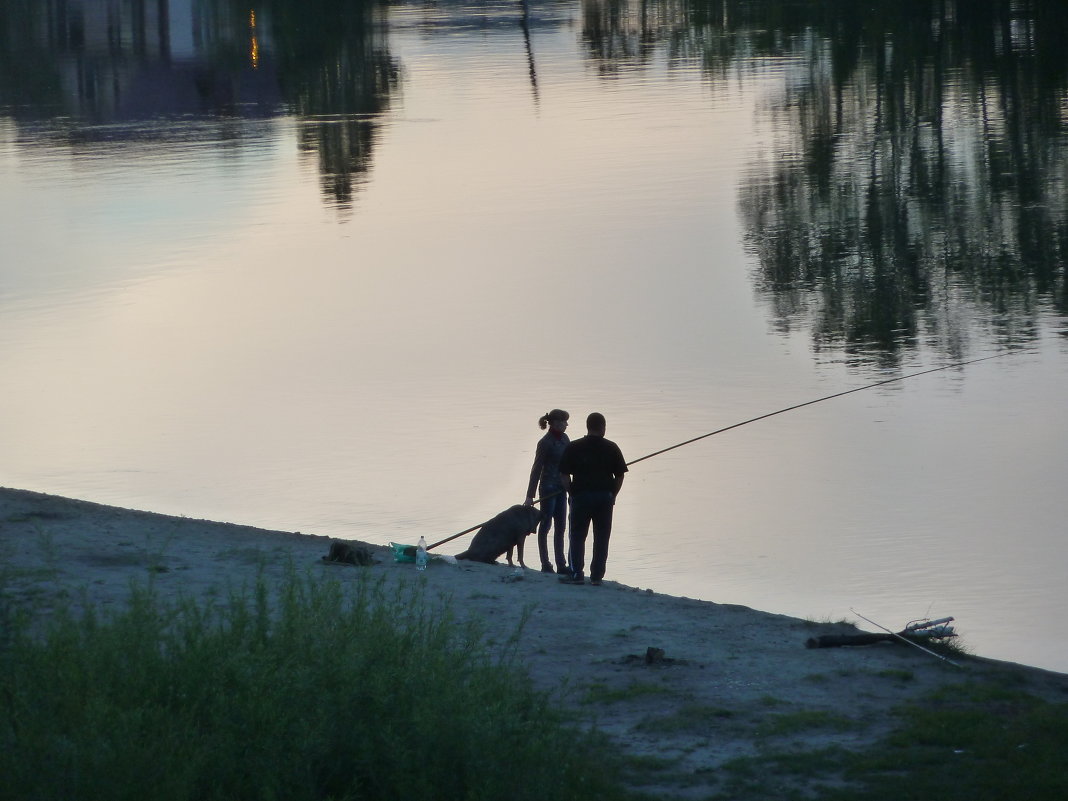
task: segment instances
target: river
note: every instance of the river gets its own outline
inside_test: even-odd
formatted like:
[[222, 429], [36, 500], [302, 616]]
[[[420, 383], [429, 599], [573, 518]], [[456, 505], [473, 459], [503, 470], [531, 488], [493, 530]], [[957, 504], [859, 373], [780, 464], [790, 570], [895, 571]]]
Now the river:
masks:
[[895, 629], [916, 618], [953, 616], [964, 646], [979, 654], [1068, 672], [1066, 439], [1068, 195], [1068, 70], [1061, 52], [1068, 11], [1043, 2], [942, 2], [871, 11], [843, 2], [558, 2], [410, 3], [54, 0], [13, 7], [0, 25], [8, 55], [0, 68], [0, 433], [3, 485], [155, 511], [384, 543], [443, 539], [522, 501], [542, 413], [564, 407], [578, 436], [589, 411], [601, 411], [628, 460], [776, 410], [890, 379], [902, 379], [748, 424], [634, 464], [618, 502], [607, 578], [643, 588], [820, 620], [871, 618]]

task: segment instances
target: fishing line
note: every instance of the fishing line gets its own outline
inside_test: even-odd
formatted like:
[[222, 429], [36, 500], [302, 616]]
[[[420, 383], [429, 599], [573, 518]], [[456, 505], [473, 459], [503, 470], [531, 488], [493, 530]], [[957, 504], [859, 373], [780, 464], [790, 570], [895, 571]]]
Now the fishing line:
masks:
[[727, 431], [752, 423], [825, 401], [912, 378], [949, 369], [961, 367], [1004, 356], [1017, 352], [1009, 350], [998, 354], [950, 364], [876, 382], [794, 405], [742, 421], [690, 439], [646, 455], [627, 463], [628, 466]]
[[[689, 439], [627, 462], [628, 467], [651, 458], [716, 435], [756, 422], [832, 399], [948, 369], [959, 368], [1019, 352], [1012, 350], [1007, 350], [1001, 353], [945, 365], [883, 380], [793, 405], [736, 423]], [[427, 546], [429, 550], [448, 542], [481, 527], [481, 523]], [[537, 499], [535, 505], [564, 491], [561, 490]]]

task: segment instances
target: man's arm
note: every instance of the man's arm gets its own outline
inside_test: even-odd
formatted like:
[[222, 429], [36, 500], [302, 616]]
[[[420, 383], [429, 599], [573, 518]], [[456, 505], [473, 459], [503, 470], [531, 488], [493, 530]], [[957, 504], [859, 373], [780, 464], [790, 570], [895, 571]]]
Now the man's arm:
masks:
[[614, 445], [615, 455], [616, 467], [613, 473], [614, 478], [613, 497], [618, 495], [621, 489], [628, 467], [625, 459], [621, 451], [617, 445]]
[[561, 485], [566, 493], [570, 494], [571, 486], [571, 473], [572, 467], [574, 441], [565, 448], [559, 463], [559, 474]]

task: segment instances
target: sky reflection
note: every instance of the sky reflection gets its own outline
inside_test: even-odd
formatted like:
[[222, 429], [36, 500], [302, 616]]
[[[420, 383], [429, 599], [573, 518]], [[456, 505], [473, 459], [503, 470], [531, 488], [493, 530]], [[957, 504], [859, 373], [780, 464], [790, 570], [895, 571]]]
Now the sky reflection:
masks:
[[[1026, 344], [1028, 352], [835, 400], [724, 434], [636, 465], [621, 498], [609, 577], [636, 586], [817, 618], [847, 616], [851, 605], [880, 621], [952, 614], [980, 652], [1068, 669], [1068, 629], [1033, 633], [1032, 621], [1060, 619], [1065, 515], [1062, 399], [1068, 386], [1057, 268], [1052, 261], [1023, 276], [948, 268], [943, 283], [916, 281], [919, 244], [893, 251], [896, 238], [857, 233], [914, 202], [884, 179], [903, 163], [887, 158], [869, 196], [827, 190], [824, 180], [849, 181], [861, 159], [824, 146], [867, 143], [863, 125], [823, 138], [826, 72], [797, 72], [828, 52], [815, 34], [769, 42], [740, 23], [723, 24], [712, 7], [663, 7], [642, 49], [638, 18], [588, 20], [577, 3], [538, 9], [524, 33], [518, 9], [499, 7], [491, 24], [458, 8], [397, 9], [388, 32], [353, 18], [304, 42], [279, 38], [284, 26], [261, 13], [258, 74], [284, 77], [285, 92], [252, 91], [218, 64], [202, 110], [170, 117], [93, 116], [130, 106], [90, 104], [84, 116], [12, 104], [0, 111], [0, 238], [9, 254], [1, 269], [0, 433], [8, 485], [135, 507], [379, 542], [441, 539], [522, 500], [541, 413], [562, 406], [577, 420], [598, 409], [630, 459], [738, 421], [904, 372]], [[234, 19], [214, 30], [244, 58], [247, 19]], [[216, 88], [241, 89], [222, 107]]]

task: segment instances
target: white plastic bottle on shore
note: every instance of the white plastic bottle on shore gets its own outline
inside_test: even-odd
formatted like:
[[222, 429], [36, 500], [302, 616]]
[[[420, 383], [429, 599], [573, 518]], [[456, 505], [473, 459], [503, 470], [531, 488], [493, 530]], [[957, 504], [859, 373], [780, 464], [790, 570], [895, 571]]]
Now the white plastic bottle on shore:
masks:
[[417, 570], [422, 571], [426, 569], [429, 559], [425, 537], [421, 536], [417, 545], [415, 561]]

